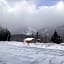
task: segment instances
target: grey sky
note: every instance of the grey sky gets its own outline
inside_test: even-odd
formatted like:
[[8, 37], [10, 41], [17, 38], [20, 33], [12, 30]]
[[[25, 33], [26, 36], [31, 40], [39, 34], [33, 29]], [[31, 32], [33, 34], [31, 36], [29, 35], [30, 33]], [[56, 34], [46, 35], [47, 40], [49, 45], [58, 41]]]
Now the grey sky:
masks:
[[37, 8], [37, 5], [32, 2], [34, 1], [30, 0], [32, 1], [20, 0], [22, 1], [18, 0], [1, 0], [0, 3], [0, 25], [5, 27], [9, 29], [10, 31], [14, 33], [19, 32], [20, 29], [22, 31], [24, 27], [25, 30], [26, 27], [39, 28], [50, 26], [54, 26], [64, 24], [64, 17], [63, 19], [64, 15], [64, 3], [61, 1], [56, 2], [56, 4], [52, 6], [51, 4], [51, 6], [43, 5], [42, 5]]

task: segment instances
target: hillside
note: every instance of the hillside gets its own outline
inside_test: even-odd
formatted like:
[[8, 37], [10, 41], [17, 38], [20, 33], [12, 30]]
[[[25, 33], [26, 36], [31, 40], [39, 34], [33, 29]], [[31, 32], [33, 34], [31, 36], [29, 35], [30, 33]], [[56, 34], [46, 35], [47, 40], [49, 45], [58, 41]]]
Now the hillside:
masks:
[[48, 27], [39, 29], [38, 32], [44, 36], [46, 35], [50, 37], [52, 36], [55, 30], [56, 30], [61, 37], [64, 37], [64, 25], [60, 25], [62, 26], [57, 26], [56, 28], [52, 27]]

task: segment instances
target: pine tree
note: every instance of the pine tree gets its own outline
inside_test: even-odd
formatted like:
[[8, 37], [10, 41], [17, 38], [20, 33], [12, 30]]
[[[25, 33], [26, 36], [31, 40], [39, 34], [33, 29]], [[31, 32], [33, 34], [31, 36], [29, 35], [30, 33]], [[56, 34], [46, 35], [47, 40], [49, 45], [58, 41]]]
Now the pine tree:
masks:
[[52, 37], [51, 36], [51, 41], [55, 43], [60, 44], [62, 41], [61, 37], [60, 37], [56, 31], [55, 29], [55, 31]]
[[10, 31], [8, 29], [4, 29], [0, 31], [0, 41], [10, 41], [11, 35]]
[[36, 43], [39, 36], [39, 33], [37, 31], [35, 37], [35, 41]]

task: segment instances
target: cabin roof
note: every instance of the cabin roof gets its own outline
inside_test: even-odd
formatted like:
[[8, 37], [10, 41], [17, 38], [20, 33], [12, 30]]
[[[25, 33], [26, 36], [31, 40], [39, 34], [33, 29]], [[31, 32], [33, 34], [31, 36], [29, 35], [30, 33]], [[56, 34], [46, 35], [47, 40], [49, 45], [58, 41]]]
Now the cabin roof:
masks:
[[24, 41], [29, 41], [35, 39], [33, 38], [25, 38]]

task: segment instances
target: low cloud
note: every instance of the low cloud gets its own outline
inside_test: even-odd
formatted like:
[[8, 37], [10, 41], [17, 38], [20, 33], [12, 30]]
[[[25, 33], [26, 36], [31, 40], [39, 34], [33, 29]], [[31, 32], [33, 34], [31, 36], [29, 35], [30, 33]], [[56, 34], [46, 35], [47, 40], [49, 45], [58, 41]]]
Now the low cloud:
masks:
[[41, 6], [37, 7], [36, 4], [34, 4], [28, 1], [17, 1], [13, 3], [13, 5], [14, 6], [9, 5], [12, 4], [9, 0], [9, 3], [7, 0], [6, 3], [7, 1], [6, 5], [4, 2], [0, 2], [0, 24], [5, 27], [7, 28], [12, 32], [16, 33], [17, 30], [21, 30], [26, 27], [38, 28], [36, 29], [45, 27], [50, 26], [56, 26], [64, 24], [64, 17], [63, 19], [64, 15], [64, 3], [62, 2], [61, 1], [56, 4], [57, 5], [51, 6]]

